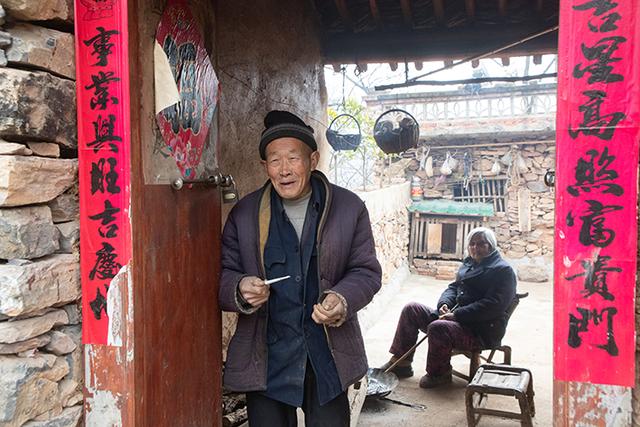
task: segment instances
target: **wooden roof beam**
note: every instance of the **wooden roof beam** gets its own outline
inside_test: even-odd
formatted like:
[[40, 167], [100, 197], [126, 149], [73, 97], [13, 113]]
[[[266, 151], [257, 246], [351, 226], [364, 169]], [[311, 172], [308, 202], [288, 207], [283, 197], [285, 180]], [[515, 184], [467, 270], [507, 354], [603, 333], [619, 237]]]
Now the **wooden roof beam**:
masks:
[[434, 13], [436, 20], [438, 24], [442, 25], [445, 23], [445, 19], [444, 4], [443, 0], [434, 0], [432, 1], [433, 5]]
[[413, 27], [412, 12], [411, 7], [410, 0], [400, 0], [402, 12], [405, 24], [410, 27]]
[[[465, 29], [454, 32], [449, 31], [445, 32], [434, 30], [424, 32], [402, 33], [386, 33], [378, 32], [364, 35], [360, 33], [344, 33], [328, 34], [323, 41], [323, 61], [328, 64], [337, 63], [345, 64], [362, 63], [379, 63], [412, 61], [439, 61], [449, 58], [463, 58], [485, 52], [497, 46], [505, 46], [517, 40], [522, 39], [542, 30], [539, 26], [528, 24], [507, 24], [500, 26]], [[557, 53], [557, 33], [549, 33], [512, 48], [499, 55], [491, 55], [491, 57], [532, 55]], [[477, 43], [470, 44], [468, 40], [477, 40]]]
[[502, 17], [506, 17], [507, 15], [507, 4], [508, 0], [498, 0], [498, 7], [499, 15]]
[[352, 30], [353, 26], [351, 15], [349, 11], [345, 0], [335, 0], [335, 4], [342, 20], [347, 30]]
[[467, 18], [471, 21], [475, 21], [475, 0], [465, 0], [465, 7]]
[[378, 6], [376, 0], [369, 0], [369, 3], [371, 14], [373, 18], [377, 28], [382, 28], [382, 22]]

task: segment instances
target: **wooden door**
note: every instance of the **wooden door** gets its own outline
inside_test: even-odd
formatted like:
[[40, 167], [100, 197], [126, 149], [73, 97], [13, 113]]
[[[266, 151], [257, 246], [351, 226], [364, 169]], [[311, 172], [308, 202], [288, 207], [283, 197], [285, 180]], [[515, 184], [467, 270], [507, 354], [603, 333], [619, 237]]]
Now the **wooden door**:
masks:
[[[132, 213], [132, 219], [135, 359], [135, 426], [201, 427], [221, 425], [221, 316], [217, 301], [220, 240], [220, 195], [218, 189], [204, 186], [185, 187], [177, 192], [167, 182], [149, 182], [149, 159], [161, 141], [155, 119], [154, 106], [153, 42], [157, 26], [165, 6], [165, 1], [149, 0], [130, 1], [129, 13], [132, 122]], [[214, 19], [212, 2], [192, 1], [194, 16], [213, 25]], [[205, 40], [208, 52], [212, 52], [213, 39]], [[213, 139], [217, 130], [214, 125], [210, 132]]]

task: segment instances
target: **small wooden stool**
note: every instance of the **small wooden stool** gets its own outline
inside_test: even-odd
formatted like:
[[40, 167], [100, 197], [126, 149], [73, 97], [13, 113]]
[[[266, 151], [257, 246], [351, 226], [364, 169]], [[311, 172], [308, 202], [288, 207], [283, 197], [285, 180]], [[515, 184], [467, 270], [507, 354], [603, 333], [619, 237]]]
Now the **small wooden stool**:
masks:
[[[466, 406], [467, 422], [469, 427], [476, 427], [482, 415], [490, 415], [520, 420], [522, 426], [532, 427], [532, 418], [535, 414], [533, 383], [531, 372], [527, 369], [512, 366], [502, 365], [485, 364], [480, 366], [466, 390]], [[513, 396], [517, 398], [520, 408], [520, 413], [492, 409], [481, 407], [483, 401], [490, 394]], [[477, 405], [474, 405], [474, 396], [478, 392]]]

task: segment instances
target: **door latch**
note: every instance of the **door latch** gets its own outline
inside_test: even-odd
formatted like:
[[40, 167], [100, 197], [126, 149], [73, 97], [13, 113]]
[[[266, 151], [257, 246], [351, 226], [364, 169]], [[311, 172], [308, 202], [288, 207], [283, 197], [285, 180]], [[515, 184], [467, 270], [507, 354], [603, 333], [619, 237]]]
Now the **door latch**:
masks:
[[181, 178], [174, 179], [171, 183], [171, 187], [176, 191], [181, 189], [186, 185], [202, 185], [216, 187], [220, 187], [221, 189], [223, 203], [235, 203], [238, 199], [238, 194], [235, 181], [231, 175], [226, 175], [219, 172], [215, 174], [201, 179], [188, 180]]
[[544, 176], [543, 180], [545, 185], [548, 187], [554, 187], [555, 185], [555, 171], [550, 170], [548, 169]]

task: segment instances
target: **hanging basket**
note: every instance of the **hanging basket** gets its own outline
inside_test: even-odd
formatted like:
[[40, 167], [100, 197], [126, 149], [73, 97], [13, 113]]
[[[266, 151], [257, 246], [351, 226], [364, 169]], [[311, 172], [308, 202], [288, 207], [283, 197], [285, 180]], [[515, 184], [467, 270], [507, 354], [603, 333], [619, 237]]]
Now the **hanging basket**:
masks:
[[400, 109], [392, 109], [385, 112], [379, 116], [375, 123], [373, 131], [375, 140], [380, 149], [387, 154], [397, 153], [401, 153], [411, 148], [417, 147], [419, 136], [419, 126], [417, 121], [411, 114], [404, 110]]
[[355, 151], [358, 147], [361, 141], [361, 130], [360, 125], [356, 118], [349, 114], [340, 114], [333, 119], [328, 128], [325, 134], [328, 141], [334, 151], [343, 151], [350, 150]]

